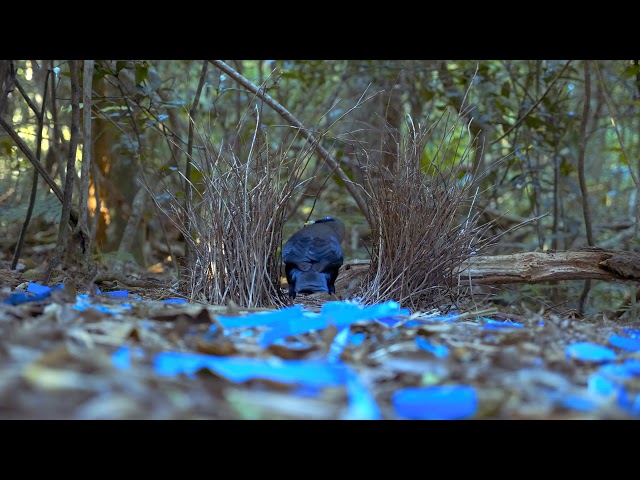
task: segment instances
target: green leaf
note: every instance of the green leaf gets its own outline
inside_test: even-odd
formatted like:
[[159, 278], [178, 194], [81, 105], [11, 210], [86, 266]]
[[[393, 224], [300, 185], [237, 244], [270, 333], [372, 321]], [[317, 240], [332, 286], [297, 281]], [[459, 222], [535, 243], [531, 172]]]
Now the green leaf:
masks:
[[622, 153], [620, 153], [619, 158], [621, 163], [625, 165], [628, 165], [628, 162], [625, 155]]
[[123, 61], [121, 60], [116, 62], [116, 75], [118, 75], [121, 70], [127, 67], [127, 61]]
[[136, 85], [140, 85], [141, 84], [147, 79], [148, 69], [148, 65], [144, 64], [137, 64], [135, 68], [135, 81]]

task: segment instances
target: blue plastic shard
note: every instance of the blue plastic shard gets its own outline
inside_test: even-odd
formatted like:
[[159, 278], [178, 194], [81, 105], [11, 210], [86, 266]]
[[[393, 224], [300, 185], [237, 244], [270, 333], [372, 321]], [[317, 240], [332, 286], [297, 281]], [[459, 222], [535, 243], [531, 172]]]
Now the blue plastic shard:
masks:
[[48, 293], [53, 289], [50, 287], [41, 285], [36, 283], [30, 282], [29, 283], [27, 288], [27, 292], [36, 294], [37, 295], [46, 294], [44, 293]]
[[112, 361], [114, 366], [119, 369], [128, 369], [131, 364], [131, 360], [130, 351], [128, 347], [122, 347], [112, 354]]
[[128, 297], [128, 291], [126, 290], [118, 290], [114, 291], [104, 292], [101, 294], [106, 295], [112, 297]]
[[262, 333], [259, 340], [259, 345], [264, 348], [268, 347], [271, 344], [280, 339], [295, 335], [304, 334], [314, 330], [321, 330], [328, 327], [327, 319], [317, 316], [309, 317], [305, 316], [298, 319], [287, 320], [276, 325]]
[[463, 419], [471, 416], [476, 412], [478, 405], [477, 393], [473, 387], [464, 385], [446, 385], [442, 386], [414, 387], [397, 390], [392, 396], [392, 402], [398, 415], [405, 418], [420, 420], [444, 420]]
[[348, 342], [350, 334], [350, 327], [343, 327], [336, 335], [333, 340], [329, 348], [326, 358], [327, 362], [338, 362], [341, 355], [344, 349]]
[[585, 412], [589, 412], [593, 411], [597, 409], [597, 404], [593, 401], [587, 398], [580, 396], [574, 395], [570, 395], [562, 399], [562, 403], [565, 407]]
[[133, 350], [125, 346], [120, 348], [112, 354], [112, 362], [115, 367], [119, 369], [126, 369], [130, 368], [131, 364], [131, 359], [132, 355], [137, 358], [143, 358], [144, 354], [143, 350], [139, 347], [134, 348]]
[[609, 337], [609, 342], [611, 346], [623, 349], [629, 351], [640, 351], [640, 338], [631, 338], [619, 335], [613, 334]]
[[2, 304], [3, 303], [11, 305], [16, 305], [28, 302], [34, 301], [38, 301], [46, 298], [50, 295], [49, 293], [38, 295], [30, 295], [26, 292], [13, 292], [7, 297], [2, 300]]
[[216, 315], [216, 318], [223, 328], [249, 328], [272, 325], [287, 321], [291, 321], [295, 322], [300, 320], [311, 313], [305, 311], [301, 305], [294, 305], [294, 306], [267, 312], [263, 312], [241, 316], [222, 316]]
[[524, 328], [524, 324], [518, 322], [504, 321], [499, 321], [482, 317], [484, 318], [481, 319], [485, 321], [484, 328], [487, 329], [491, 329], [498, 330], [496, 329], [515, 328]]
[[358, 346], [362, 344], [366, 338], [366, 334], [364, 333], [353, 333], [349, 338], [349, 344], [356, 346]]
[[623, 328], [622, 331], [632, 338], [640, 338], [640, 329]]
[[162, 301], [163, 303], [172, 304], [182, 304], [186, 303], [186, 299], [182, 298], [170, 298]]
[[622, 365], [626, 372], [630, 375], [636, 376], [640, 376], [640, 360], [636, 359], [627, 359]]
[[395, 317], [410, 315], [409, 309], [402, 309], [396, 301], [388, 301], [381, 304], [366, 306], [361, 306], [354, 302], [336, 301], [331, 302], [326, 302], [322, 307], [320, 314], [338, 328], [349, 325], [357, 321], [374, 320], [390, 320], [395, 324], [400, 320]]
[[348, 394], [349, 402], [348, 410], [344, 418], [346, 420], [377, 420], [381, 419], [381, 413], [379, 407], [370, 391], [364, 385], [356, 373], [348, 367], [345, 366], [346, 385]]
[[592, 394], [599, 396], [605, 397], [609, 397], [616, 394], [620, 388], [618, 384], [600, 373], [597, 372], [590, 375], [588, 380], [587, 387], [587, 391]]
[[2, 303], [13, 305], [17, 305], [23, 303], [43, 300], [49, 297], [51, 293], [51, 291], [64, 288], [63, 283], [53, 287], [49, 287], [38, 284], [37, 283], [29, 282], [26, 292], [12, 292], [9, 296], [2, 300]]
[[631, 378], [633, 374], [628, 371], [627, 367], [623, 364], [612, 364], [614, 363], [604, 365], [596, 372], [602, 375], [609, 379], [617, 381], [622, 381]]
[[433, 354], [435, 356], [439, 358], [443, 358], [448, 356], [449, 350], [446, 346], [442, 345], [435, 345], [430, 342], [426, 339], [420, 336], [415, 337], [415, 341], [418, 347]]
[[180, 352], [161, 352], [154, 357], [154, 368], [158, 374], [168, 376], [183, 374], [192, 374], [203, 368], [207, 368], [234, 382], [242, 382], [253, 379], [262, 379], [285, 383], [298, 383], [304, 386], [314, 386], [321, 387], [326, 386], [341, 385], [345, 383], [345, 370], [323, 361], [311, 360], [295, 360], [266, 359], [238, 357], [218, 357], [200, 354], [195, 354]]
[[576, 342], [566, 347], [565, 352], [567, 358], [574, 358], [579, 360], [597, 363], [605, 362], [616, 358], [616, 353], [612, 350], [601, 345], [588, 342]]

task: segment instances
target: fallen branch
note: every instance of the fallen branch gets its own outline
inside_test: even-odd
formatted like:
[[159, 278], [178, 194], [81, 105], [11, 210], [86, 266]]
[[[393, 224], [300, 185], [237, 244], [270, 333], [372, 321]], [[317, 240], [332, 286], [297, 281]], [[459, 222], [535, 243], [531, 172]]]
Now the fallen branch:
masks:
[[[476, 285], [523, 283], [541, 283], [554, 281], [591, 279], [614, 282], [640, 281], [640, 254], [633, 252], [590, 247], [577, 250], [563, 251], [529, 252], [506, 255], [478, 256], [466, 262], [461, 266], [459, 277], [461, 284], [470, 283]], [[336, 284], [336, 291], [343, 295], [356, 288], [364, 278], [369, 267], [369, 262], [360, 260], [355, 263], [347, 262], [342, 268]], [[346, 292], [341, 291], [341, 286]]]

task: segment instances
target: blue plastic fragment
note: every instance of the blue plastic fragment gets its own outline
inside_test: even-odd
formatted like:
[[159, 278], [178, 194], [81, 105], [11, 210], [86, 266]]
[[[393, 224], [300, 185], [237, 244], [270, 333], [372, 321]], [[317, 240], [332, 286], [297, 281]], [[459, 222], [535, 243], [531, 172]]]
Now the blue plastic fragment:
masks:
[[353, 333], [349, 338], [349, 344], [356, 346], [358, 346], [362, 344], [366, 338], [366, 334], [364, 333]]
[[423, 322], [422, 322], [418, 320], [408, 320], [410, 321], [406, 321], [404, 324], [405, 327], [415, 327], [423, 325]]
[[101, 294], [106, 295], [112, 297], [128, 297], [128, 291], [126, 290], [118, 290], [114, 291], [104, 292]]
[[593, 411], [597, 408], [597, 404], [593, 401], [587, 398], [580, 396], [575, 395], [571, 395], [563, 398], [562, 402], [565, 407], [585, 412], [589, 412]]
[[588, 361], [598, 363], [616, 359], [616, 353], [612, 350], [601, 345], [588, 342], [576, 342], [566, 347], [565, 352], [567, 358], [573, 358], [584, 361]]
[[371, 320], [376, 320], [380, 321], [384, 320], [391, 321], [395, 324], [400, 320], [393, 318], [403, 315], [409, 315], [409, 309], [402, 309], [396, 301], [388, 301], [381, 304], [366, 306], [361, 306], [354, 302], [336, 301], [331, 302], [326, 302], [322, 307], [320, 314], [322, 316], [337, 327], [346, 326], [358, 321]]
[[590, 375], [588, 380], [587, 387], [587, 391], [592, 394], [605, 397], [608, 397], [616, 394], [620, 388], [618, 384], [600, 373], [597, 372]]
[[11, 305], [16, 305], [32, 301], [38, 301], [47, 298], [49, 295], [49, 293], [40, 295], [30, 295], [25, 292], [13, 292], [7, 297], [2, 300], [2, 304], [3, 303]]
[[343, 327], [336, 335], [333, 340], [329, 348], [326, 358], [327, 362], [338, 362], [339, 358], [348, 342], [350, 331], [350, 327]]
[[46, 294], [44, 293], [48, 293], [53, 289], [50, 287], [41, 285], [36, 283], [30, 282], [29, 283], [27, 288], [27, 292], [36, 294], [37, 295]]
[[632, 393], [631, 395], [625, 388], [621, 386], [618, 395], [617, 400], [617, 404], [621, 409], [630, 414], [636, 416], [640, 416], [640, 395], [636, 395], [634, 400]]
[[596, 372], [610, 379], [614, 380], [619, 381], [631, 378], [633, 374], [629, 370], [625, 364], [612, 364], [614, 363], [604, 365]]
[[301, 305], [294, 305], [294, 306], [267, 312], [263, 312], [241, 316], [222, 316], [216, 315], [216, 318], [223, 328], [249, 328], [272, 325], [288, 321], [298, 321], [304, 318], [310, 312], [306, 312]]
[[435, 356], [439, 358], [443, 358], [449, 355], [449, 350], [446, 346], [442, 345], [435, 345], [431, 343], [426, 339], [420, 336], [415, 337], [415, 341], [418, 347], [433, 354]]
[[640, 351], [640, 338], [631, 338], [619, 335], [613, 334], [609, 337], [609, 342], [611, 346], [623, 349], [629, 351]]
[[347, 420], [377, 420], [381, 419], [381, 412], [373, 396], [365, 386], [355, 372], [345, 366], [346, 385], [349, 399], [349, 407], [344, 419]]
[[235, 357], [218, 357], [200, 354], [195, 354], [180, 352], [161, 352], [154, 357], [154, 368], [158, 374], [168, 376], [182, 374], [192, 374], [203, 368], [208, 368], [234, 382], [242, 382], [257, 378], [286, 383], [299, 383], [303, 385], [320, 386], [340, 385], [345, 382], [344, 370], [326, 362], [314, 360], [267, 360], [255, 358]]
[[130, 368], [131, 364], [131, 357], [132, 355], [137, 358], [144, 358], [144, 353], [142, 349], [138, 347], [133, 349], [133, 350], [125, 346], [120, 348], [112, 354], [112, 361], [114, 366], [119, 369], [126, 369]]
[[622, 331], [628, 335], [630, 337], [635, 339], [636, 338], [640, 338], [640, 329], [623, 328]]
[[622, 366], [629, 375], [638, 376], [640, 376], [640, 360], [636, 359], [627, 359], [622, 365]]
[[26, 292], [14, 292], [4, 299], [3, 299], [2, 303], [13, 305], [17, 305], [23, 303], [43, 300], [49, 297], [51, 293], [51, 291], [64, 288], [63, 283], [53, 287], [44, 286], [33, 282], [29, 282]]
[[320, 330], [326, 328], [328, 325], [327, 320], [321, 317], [317, 316], [315, 317], [303, 317], [299, 319], [294, 319], [288, 320], [276, 325], [262, 333], [260, 337], [259, 344], [261, 347], [265, 348], [279, 339], [294, 335], [298, 335], [307, 333], [313, 330]]
[[[253, 379], [264, 379], [282, 383], [299, 384], [296, 393], [304, 395], [317, 395], [317, 389], [321, 387], [345, 385], [347, 389], [349, 400], [349, 408], [346, 418], [353, 419], [377, 419], [381, 417], [378, 406], [369, 391], [364, 387], [355, 373], [350, 368], [339, 362], [333, 363], [315, 360], [269, 360], [256, 358], [234, 357], [220, 357], [180, 352], [161, 352], [154, 357], [154, 368], [158, 374], [168, 376], [182, 374], [190, 376], [202, 368], [207, 368], [234, 382], [242, 382]], [[124, 354], [114, 355], [114, 360], [124, 364]]]
[[484, 318], [481, 319], [485, 321], [484, 328], [487, 329], [494, 330], [508, 328], [523, 328], [524, 324], [518, 322], [504, 321], [499, 321], [482, 317]]
[[442, 386], [414, 387], [397, 390], [392, 396], [392, 402], [398, 415], [409, 419], [424, 420], [443, 420], [462, 419], [473, 415], [477, 409], [478, 401], [476, 392], [473, 387], [464, 385], [446, 385]]
[[182, 304], [186, 303], [186, 299], [182, 298], [170, 298], [162, 301], [163, 303], [172, 304]]
[[375, 319], [375, 321], [384, 325], [388, 327], [392, 327], [396, 326], [399, 322], [397, 319], [389, 318], [383, 318], [379, 319]]

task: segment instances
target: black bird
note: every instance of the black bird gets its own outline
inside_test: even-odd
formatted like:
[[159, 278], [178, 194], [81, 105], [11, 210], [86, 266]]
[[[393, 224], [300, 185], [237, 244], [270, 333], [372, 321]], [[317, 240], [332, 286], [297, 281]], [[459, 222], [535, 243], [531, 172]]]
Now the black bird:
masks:
[[335, 282], [340, 267], [343, 263], [343, 253], [341, 245], [345, 232], [345, 226], [340, 220], [330, 217], [312, 222], [291, 236], [284, 246], [282, 259], [285, 264], [285, 272], [289, 287], [289, 298], [294, 299], [297, 293], [307, 293], [322, 292], [335, 293]]

